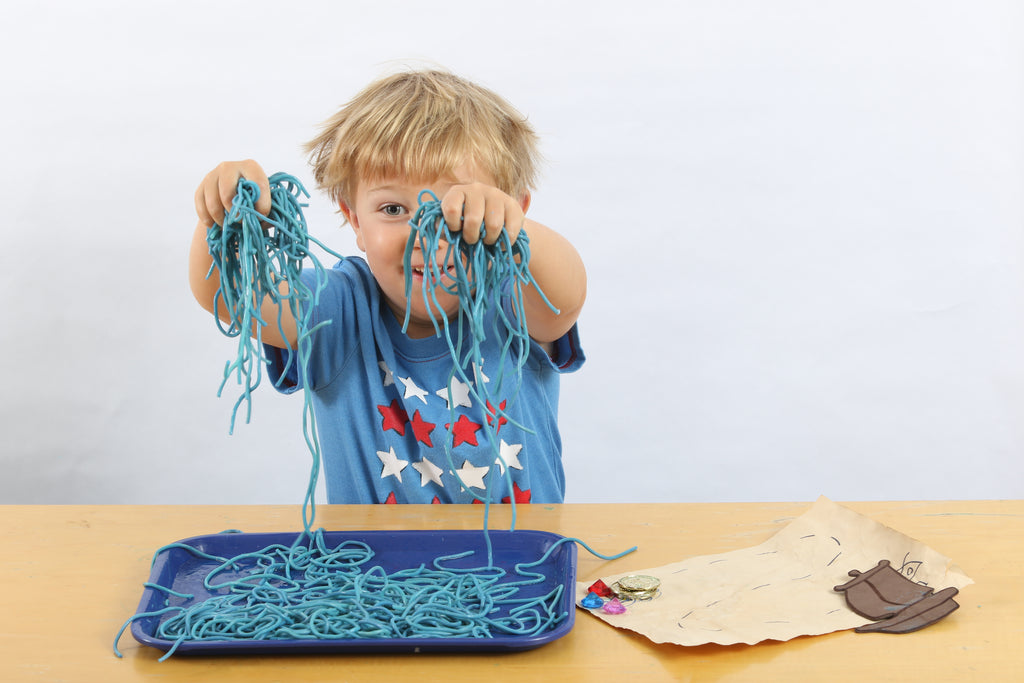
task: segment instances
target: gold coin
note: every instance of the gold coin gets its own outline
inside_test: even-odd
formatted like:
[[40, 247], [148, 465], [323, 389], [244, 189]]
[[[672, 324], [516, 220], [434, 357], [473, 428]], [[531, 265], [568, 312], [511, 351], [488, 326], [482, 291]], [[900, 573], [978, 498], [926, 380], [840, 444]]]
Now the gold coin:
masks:
[[647, 575], [629, 575], [621, 578], [610, 587], [613, 592], [620, 600], [650, 600], [660, 595], [660, 580], [655, 577]]
[[622, 591], [633, 593], [652, 593], [658, 590], [660, 586], [660, 580], [655, 577], [647, 575], [631, 575], [620, 578], [617, 583]]

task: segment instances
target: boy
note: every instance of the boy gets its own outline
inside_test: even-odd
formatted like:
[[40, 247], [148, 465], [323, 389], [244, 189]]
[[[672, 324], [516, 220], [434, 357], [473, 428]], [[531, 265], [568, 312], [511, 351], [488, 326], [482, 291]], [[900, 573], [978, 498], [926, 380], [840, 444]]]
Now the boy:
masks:
[[[329, 503], [403, 503], [501, 501], [560, 503], [564, 498], [564, 479], [557, 419], [558, 374], [575, 370], [584, 362], [575, 325], [586, 295], [586, 275], [581, 259], [570, 243], [554, 231], [525, 217], [534, 183], [537, 138], [525, 119], [495, 93], [443, 71], [405, 72], [374, 82], [325, 123], [322, 133], [307, 145], [317, 182], [339, 206], [366, 258], [349, 257], [330, 270], [311, 324], [331, 320], [313, 334], [308, 379], [318, 426]], [[410, 220], [422, 189], [430, 189], [441, 201], [446, 224], [470, 243], [494, 244], [503, 229], [514, 243], [522, 230], [530, 237], [530, 273], [557, 312], [550, 309], [534, 286], [523, 288], [523, 309], [532, 343], [521, 381], [503, 382], [507, 395], [494, 398], [502, 413], [480, 403], [457, 374], [449, 381], [453, 364], [446, 339], [437, 335], [421, 289], [425, 256], [417, 243], [411, 259], [413, 287], [407, 302], [403, 261]], [[205, 233], [214, 222], [221, 224], [242, 176], [261, 186], [257, 211], [270, 212], [268, 175], [254, 161], [222, 163], [205, 177], [194, 196], [199, 219], [190, 254], [190, 285], [200, 305], [213, 312], [218, 274], [205, 278], [212, 264]], [[271, 323], [262, 330], [271, 381], [280, 379], [289, 348], [296, 348], [296, 322], [284, 309], [281, 328]], [[487, 320], [483, 370], [464, 375], [479, 384], [499, 374], [500, 343]], [[456, 297], [435, 287], [436, 300], [452, 322], [460, 314]], [[301, 380], [292, 363], [279, 388], [287, 393], [301, 389]], [[263, 301], [263, 320], [278, 320], [278, 305]], [[402, 332], [407, 304], [412, 304], [409, 326]], [[506, 291], [501, 304], [511, 312]]]

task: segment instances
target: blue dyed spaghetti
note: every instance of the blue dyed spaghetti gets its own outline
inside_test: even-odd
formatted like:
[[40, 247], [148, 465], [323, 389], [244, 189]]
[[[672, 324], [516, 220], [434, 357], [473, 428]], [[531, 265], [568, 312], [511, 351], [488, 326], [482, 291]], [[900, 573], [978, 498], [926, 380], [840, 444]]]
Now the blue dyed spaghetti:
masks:
[[[499, 374], [490, 380], [496, 394], [500, 393], [507, 371], [518, 379], [529, 352], [529, 335], [523, 301], [523, 287], [532, 285], [551, 309], [558, 313], [533, 278], [529, 270], [530, 253], [528, 236], [523, 229], [513, 243], [506, 230], [502, 230], [494, 244], [485, 244], [482, 238], [472, 244], [466, 241], [461, 230], [452, 231], [444, 220], [441, 203], [431, 191], [423, 190], [419, 196], [419, 206], [409, 222], [412, 229], [404, 253], [406, 308], [403, 330], [407, 328], [411, 314], [412, 275], [411, 256], [418, 243], [425, 258], [422, 294], [437, 335], [444, 332], [454, 363], [454, 371], [469, 385], [466, 367], [478, 370], [481, 362], [480, 344], [490, 333], [502, 340], [502, 353], [498, 364]], [[436, 299], [438, 289], [457, 296], [460, 315], [453, 335], [448, 316]], [[506, 287], [509, 291], [512, 316], [499, 305], [499, 297]], [[493, 330], [487, 330], [483, 322], [492, 308], [496, 313]], [[489, 392], [478, 387], [472, 390], [476, 398], [486, 402]]]
[[[501, 463], [512, 509], [512, 528], [515, 529], [516, 511], [510, 471], [498, 447], [497, 428], [505, 421], [527, 431], [528, 427], [517, 422], [506, 413], [515, 402], [518, 384], [509, 392], [504, 391], [506, 378], [521, 382], [521, 371], [529, 355], [530, 341], [523, 300], [523, 288], [532, 285], [548, 306], [557, 313], [529, 271], [529, 237], [524, 229], [513, 242], [506, 230], [501, 230], [494, 244], [486, 244], [482, 237], [485, 231], [481, 225], [481, 239], [472, 243], [465, 241], [462, 230], [451, 230], [444, 219], [441, 203], [430, 190], [422, 190], [418, 197], [419, 204], [409, 223], [411, 229], [404, 255], [406, 309], [403, 330], [407, 329], [411, 317], [412, 297], [412, 254], [418, 244], [424, 259], [421, 293], [436, 333], [446, 339], [453, 361], [448, 383], [450, 419], [445, 447], [449, 469], [474, 498], [489, 505], [489, 499], [479, 495], [461, 481], [451, 453], [456, 404], [451, 395], [452, 379], [457, 375], [480, 405], [487, 406], [492, 418], [488, 420], [489, 441], [496, 459]], [[475, 381], [483, 371], [482, 343], [490, 334], [501, 343], [501, 352], [496, 365], [498, 372], [489, 382]], [[459, 309], [451, 318], [437, 300], [438, 290], [457, 297]], [[495, 315], [492, 329], [488, 330], [484, 322], [493, 309]], [[512, 315], [501, 304], [501, 296], [507, 292]], [[503, 408], [500, 400], [491, 401], [492, 396], [503, 396], [511, 394]], [[489, 507], [485, 510], [484, 529], [488, 526]]]
[[[174, 543], [157, 550], [153, 560], [171, 551], [187, 551], [199, 559], [199, 565], [190, 565], [186, 585], [208, 594], [197, 596], [150, 583], [147, 587], [165, 594], [161, 607], [139, 614], [123, 626], [115, 642], [134, 619], [156, 618], [149, 634], [171, 644], [161, 660], [170, 657], [183, 643], [201, 641], [281, 641], [379, 639], [402, 640], [410, 639], [528, 637], [542, 634], [567, 618], [564, 582], [549, 582], [540, 569], [563, 543], [578, 543], [591, 550], [578, 539], [562, 538], [549, 545], [537, 560], [516, 563], [510, 568], [472, 563], [474, 552], [452, 553], [415, 566], [385, 571], [368, 543], [350, 538], [331, 547], [323, 531], [298, 534], [294, 543], [276, 543], [256, 551], [240, 553], [231, 558], [215, 556], [183, 543]], [[189, 583], [194, 575], [200, 583]]]
[[[225, 310], [230, 321], [226, 324], [215, 314], [218, 327], [226, 336], [239, 338], [236, 359], [226, 365], [218, 396], [233, 375], [244, 388], [233, 408], [230, 429], [233, 433], [237, 411], [245, 402], [247, 423], [251, 416], [251, 394], [261, 383], [265, 356], [262, 345], [262, 331], [270, 322], [262, 318], [261, 303], [268, 298], [278, 304], [277, 328], [283, 338], [287, 338], [281, 320], [285, 305], [296, 324], [296, 350], [288, 349], [282, 380], [293, 362], [297, 363], [304, 390], [303, 433], [313, 459], [311, 473], [303, 505], [303, 525], [308, 532], [316, 515], [314, 496], [320, 467], [321, 455], [311, 394], [307, 387], [307, 369], [312, 334], [329, 320], [311, 328], [310, 321], [320, 293], [326, 285], [326, 270], [309, 248], [314, 244], [339, 259], [344, 258], [310, 236], [303, 213], [301, 199], [309, 196], [302, 184], [290, 174], [278, 173], [270, 176], [271, 209], [266, 217], [254, 208], [261, 192], [257, 184], [244, 178], [239, 180], [236, 194], [222, 226], [214, 224], [208, 231], [207, 244], [213, 261], [208, 278], [215, 270], [219, 273], [220, 287], [215, 298], [215, 310]], [[306, 260], [315, 268], [315, 287], [309, 287], [300, 277]]]

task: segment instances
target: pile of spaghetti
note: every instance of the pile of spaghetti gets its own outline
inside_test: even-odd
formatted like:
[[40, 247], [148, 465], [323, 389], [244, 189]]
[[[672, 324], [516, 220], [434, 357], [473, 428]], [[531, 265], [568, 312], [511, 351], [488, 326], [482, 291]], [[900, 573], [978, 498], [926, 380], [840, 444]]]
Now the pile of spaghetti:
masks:
[[537, 561], [516, 564], [511, 572], [495, 565], [462, 567], [471, 551], [438, 557], [431, 563], [388, 572], [373, 563], [375, 554], [369, 544], [348, 538], [332, 548], [322, 530], [302, 534], [290, 545], [276, 544], [229, 558], [212, 556], [188, 544], [178, 543], [161, 548], [157, 554], [183, 551], [197, 558], [196, 565], [209, 568], [201, 583], [209, 595], [198, 601], [195, 596], [151, 583], [146, 587], [166, 594], [165, 607], [132, 618], [160, 617], [152, 635], [174, 643], [161, 660], [168, 658], [185, 641], [229, 641], [442, 638], [489, 638], [508, 635], [529, 636], [540, 634], [566, 618], [560, 606], [565, 585], [541, 586], [541, 594], [529, 587], [544, 583], [545, 577], [533, 569], [544, 564], [556, 544]]

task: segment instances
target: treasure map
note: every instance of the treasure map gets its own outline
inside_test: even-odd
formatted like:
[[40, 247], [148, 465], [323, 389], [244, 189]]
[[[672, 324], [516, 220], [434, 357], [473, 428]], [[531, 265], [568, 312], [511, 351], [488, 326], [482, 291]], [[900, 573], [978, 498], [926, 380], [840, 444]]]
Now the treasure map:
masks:
[[[661, 580], [659, 590], [643, 599], [624, 600], [625, 612], [608, 614], [602, 609], [585, 610], [616, 627], [632, 630], [655, 642], [683, 645], [757, 643], [764, 640], [784, 641], [803, 635], [816, 635], [864, 626], [866, 619], [849, 608], [842, 592], [833, 589], [850, 581], [850, 570], [869, 570], [884, 559], [905, 578], [936, 591], [948, 587], [960, 588], [973, 582], [950, 559], [910, 537], [822, 497], [809, 510], [759, 546], [721, 554], [695, 557], [660, 567], [642, 569], [601, 577], [609, 587], [623, 577], [648, 576]], [[587, 597], [589, 582], [577, 583], [577, 605]]]

